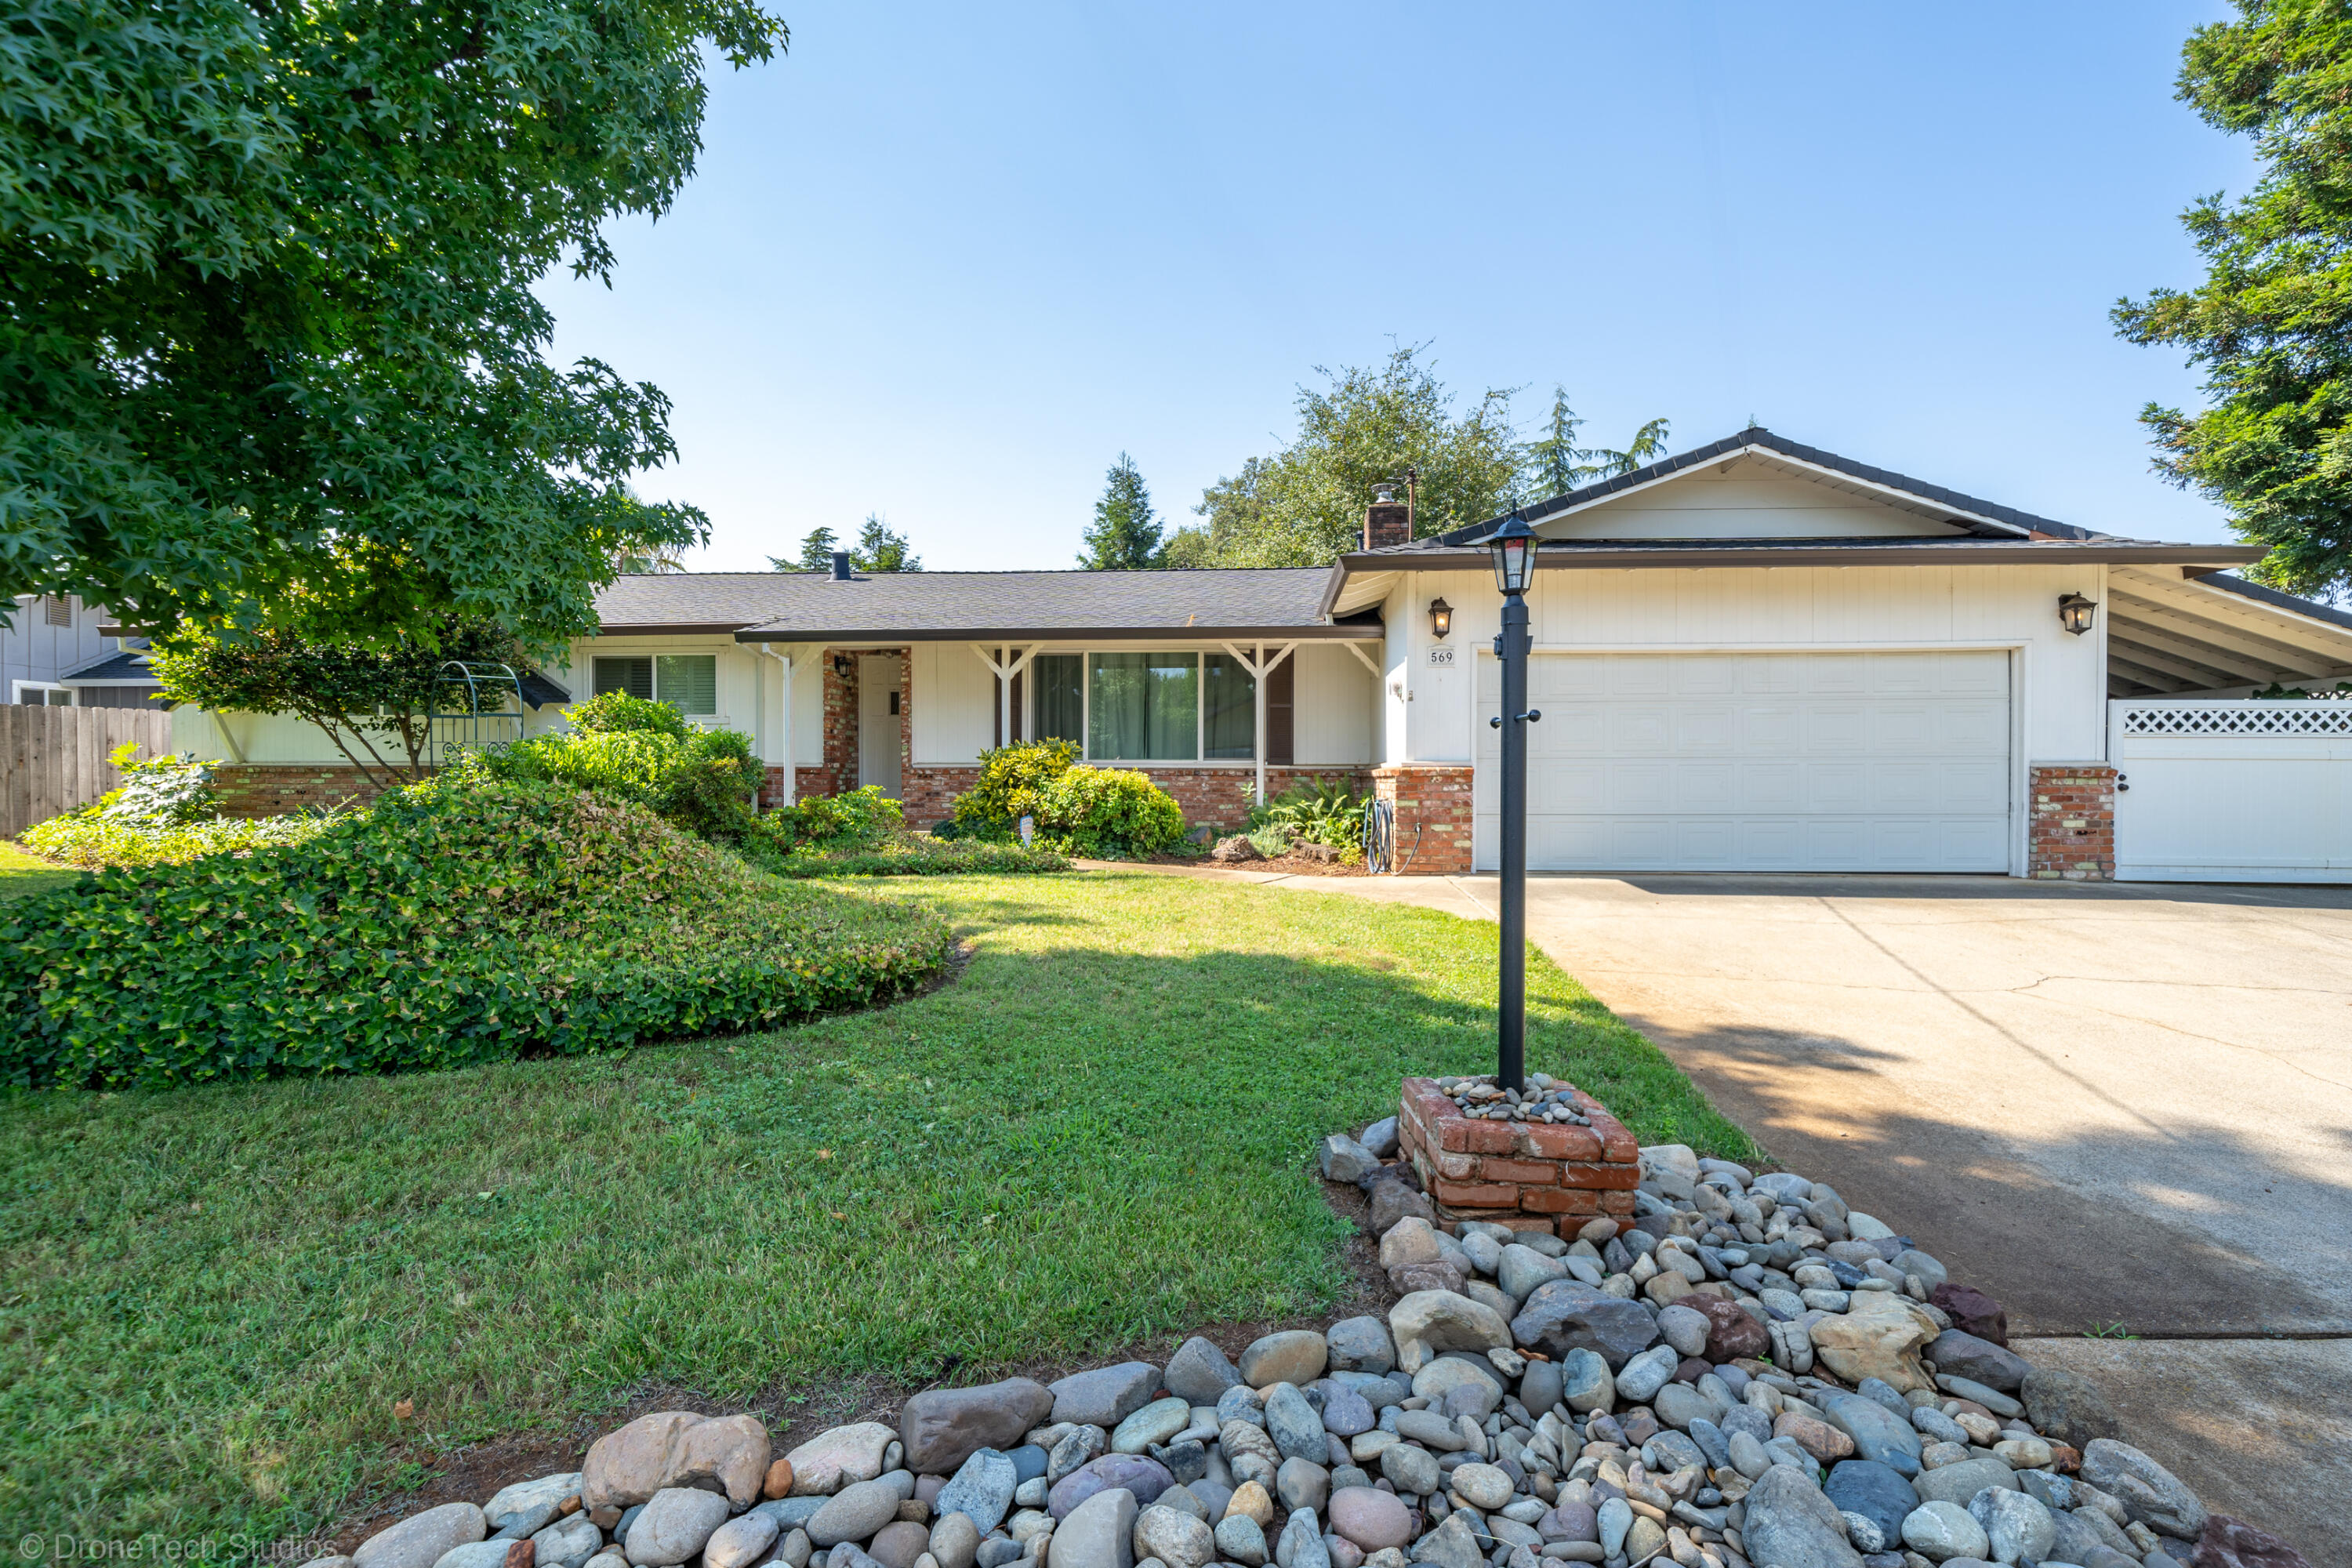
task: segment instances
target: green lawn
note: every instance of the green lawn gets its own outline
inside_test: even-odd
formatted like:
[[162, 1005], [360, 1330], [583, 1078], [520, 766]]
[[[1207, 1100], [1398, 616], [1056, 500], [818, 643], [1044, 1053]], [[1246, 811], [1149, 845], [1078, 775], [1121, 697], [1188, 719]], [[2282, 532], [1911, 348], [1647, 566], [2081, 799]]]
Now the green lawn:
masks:
[[[17, 1531], [293, 1533], [398, 1484], [403, 1457], [617, 1406], [633, 1388], [659, 1384], [770, 1410], [835, 1373], [922, 1377], [961, 1354], [960, 1380], [1047, 1354], [1076, 1355], [1220, 1320], [1275, 1320], [1318, 1311], [1342, 1291], [1341, 1236], [1309, 1167], [1315, 1140], [1390, 1111], [1401, 1073], [1490, 1068], [1493, 927], [1341, 896], [1256, 889], [1134, 873], [908, 880], [880, 893], [938, 907], [978, 946], [956, 984], [888, 1009], [730, 1041], [388, 1079], [296, 1081], [108, 1095], [63, 1090], [0, 1101], [0, 1515]], [[1538, 955], [1529, 958], [1529, 1068], [1572, 1077], [1642, 1135], [1744, 1156], [1753, 1149], [1659, 1054]]]
[[0, 900], [28, 896], [69, 883], [85, 874], [80, 871], [56, 866], [29, 855], [7, 843], [0, 842]]

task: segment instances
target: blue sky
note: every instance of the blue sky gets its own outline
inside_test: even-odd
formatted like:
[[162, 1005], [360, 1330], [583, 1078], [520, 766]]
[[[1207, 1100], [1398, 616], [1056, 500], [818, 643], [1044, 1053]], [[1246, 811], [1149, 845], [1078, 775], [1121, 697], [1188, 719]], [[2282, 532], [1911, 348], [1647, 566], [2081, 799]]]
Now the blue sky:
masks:
[[561, 358], [591, 353], [668, 392], [681, 459], [638, 488], [704, 507], [714, 531], [695, 569], [758, 569], [821, 523], [845, 532], [879, 510], [934, 569], [1068, 565], [1114, 457], [1131, 451], [1169, 521], [1187, 522], [1202, 487], [1287, 437], [1297, 387], [1317, 367], [1374, 362], [1396, 341], [1425, 342], [1451, 387], [1525, 386], [1517, 414], [1531, 427], [1559, 381], [1611, 445], [1652, 415], [1671, 417], [1677, 449], [1760, 422], [1794, 438], [2068, 521], [2138, 536], [2202, 541], [2228, 536], [2219, 510], [2152, 476], [2136, 411], [2148, 399], [2194, 402], [2197, 379], [2175, 353], [2119, 342], [2105, 318], [2117, 296], [2199, 276], [2177, 215], [2195, 195], [2251, 183], [2249, 148], [2208, 129], [2171, 96], [2184, 34], [2229, 8], [2175, 1], [1974, 5], [1643, 4], [1015, 5], [773, 0], [794, 33], [787, 57], [714, 81], [699, 174], [663, 220], [617, 225], [614, 287], [551, 279]]

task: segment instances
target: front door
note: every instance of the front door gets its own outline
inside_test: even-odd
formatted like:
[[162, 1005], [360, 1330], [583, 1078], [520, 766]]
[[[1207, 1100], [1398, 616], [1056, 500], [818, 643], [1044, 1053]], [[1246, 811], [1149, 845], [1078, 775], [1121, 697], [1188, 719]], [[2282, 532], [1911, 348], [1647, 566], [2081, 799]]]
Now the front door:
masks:
[[884, 795], [896, 799], [901, 795], [901, 655], [870, 654], [858, 657], [859, 720], [858, 728], [858, 786], [877, 786]]

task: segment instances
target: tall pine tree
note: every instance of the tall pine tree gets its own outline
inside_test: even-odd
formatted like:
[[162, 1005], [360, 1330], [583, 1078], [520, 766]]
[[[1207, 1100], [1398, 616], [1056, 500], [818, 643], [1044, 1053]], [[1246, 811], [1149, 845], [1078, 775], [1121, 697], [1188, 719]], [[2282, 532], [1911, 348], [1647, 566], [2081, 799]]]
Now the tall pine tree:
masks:
[[2287, 591], [2328, 597], [2352, 593], [2352, 17], [2342, 5], [2312, 0], [2237, 0], [2238, 18], [2197, 27], [2186, 44], [2176, 93], [2213, 127], [2250, 137], [2263, 173], [2250, 192], [2231, 202], [2218, 194], [2194, 202], [2182, 219], [2209, 269], [2203, 281], [2184, 292], [2164, 288], [2114, 308], [2115, 326], [2130, 342], [2177, 346], [2207, 373], [2208, 406], [2193, 413], [2151, 402], [2140, 415], [2160, 451], [2155, 466], [2173, 480], [2227, 506], [2240, 536], [2270, 551], [2247, 574]]
[[820, 527], [810, 531], [803, 540], [798, 557], [770, 557], [771, 566], [774, 571], [829, 572], [831, 564], [831, 554], [836, 547], [837, 535], [831, 528]]
[[1096, 503], [1094, 521], [1083, 536], [1087, 551], [1077, 558], [1080, 565], [1087, 570], [1135, 570], [1161, 565], [1162, 527], [1156, 516], [1144, 481], [1130, 456], [1123, 452], [1108, 470], [1103, 497]]

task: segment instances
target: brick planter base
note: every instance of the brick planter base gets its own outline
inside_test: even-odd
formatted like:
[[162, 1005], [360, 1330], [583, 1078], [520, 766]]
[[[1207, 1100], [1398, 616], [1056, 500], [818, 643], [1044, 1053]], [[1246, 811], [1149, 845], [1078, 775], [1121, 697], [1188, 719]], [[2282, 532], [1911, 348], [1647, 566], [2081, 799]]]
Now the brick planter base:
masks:
[[1417, 763], [1374, 768], [1370, 774], [1374, 792], [1392, 808], [1393, 869], [1396, 874], [1463, 874], [1472, 870], [1473, 770], [1469, 765]]
[[1433, 1199], [1450, 1218], [1491, 1220], [1518, 1229], [1556, 1230], [1561, 1218], [1570, 1219], [1570, 1232], [1592, 1215], [1632, 1215], [1639, 1176], [1636, 1139], [1606, 1109], [1578, 1089], [1577, 1105], [1592, 1121], [1591, 1127], [1475, 1119], [1463, 1115], [1433, 1079], [1409, 1078], [1403, 1082], [1399, 1120], [1400, 1143]]

